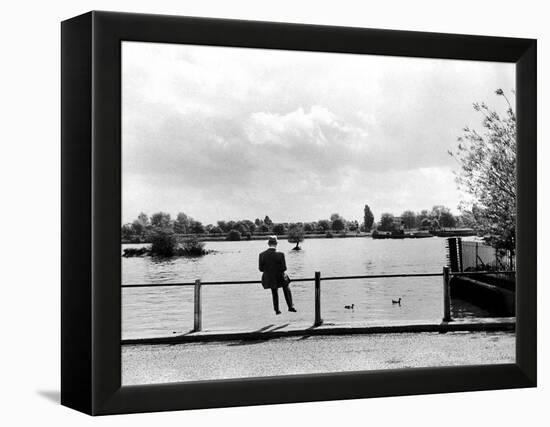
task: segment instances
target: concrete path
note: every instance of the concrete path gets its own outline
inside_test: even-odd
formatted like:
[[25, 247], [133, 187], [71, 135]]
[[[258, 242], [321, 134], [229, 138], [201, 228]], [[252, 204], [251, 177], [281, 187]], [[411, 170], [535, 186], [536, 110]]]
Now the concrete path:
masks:
[[511, 363], [515, 362], [515, 334], [511, 332], [452, 332], [448, 333], [414, 333], [325, 336], [306, 336], [261, 340], [236, 340], [224, 342], [209, 342], [172, 345], [126, 345], [122, 347], [122, 381], [124, 385], [268, 376], [422, 367], [482, 364]]
[[185, 334], [177, 334], [153, 338], [122, 339], [122, 345], [153, 344], [174, 344], [200, 342], [244, 340], [258, 340], [289, 337], [370, 334], [438, 332], [440, 333], [453, 332], [494, 331], [515, 331], [515, 318], [501, 318], [466, 318], [454, 320], [450, 322], [444, 322], [440, 320], [411, 322], [404, 323], [387, 321], [383, 324], [372, 322], [361, 322], [325, 323], [314, 328], [310, 323], [275, 323], [267, 325], [257, 330], [224, 330], [220, 329], [197, 332], [189, 332]]

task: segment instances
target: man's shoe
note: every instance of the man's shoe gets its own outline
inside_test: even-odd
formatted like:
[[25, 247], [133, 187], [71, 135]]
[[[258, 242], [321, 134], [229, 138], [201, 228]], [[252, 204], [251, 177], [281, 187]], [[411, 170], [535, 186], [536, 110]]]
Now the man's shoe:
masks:
[[281, 311], [277, 310], [275, 312], [276, 316], [277, 315], [281, 314]]
[[287, 311], [292, 312], [297, 312], [297, 310], [293, 307], [292, 307]]

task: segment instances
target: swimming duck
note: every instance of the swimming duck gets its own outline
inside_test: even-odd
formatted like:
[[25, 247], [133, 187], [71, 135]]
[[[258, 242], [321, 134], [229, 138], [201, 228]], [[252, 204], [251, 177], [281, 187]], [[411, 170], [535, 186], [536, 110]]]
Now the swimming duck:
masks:
[[397, 299], [399, 300], [393, 300], [392, 298], [392, 304], [396, 304], [400, 305], [401, 303], [401, 298], [401, 297]]
[[345, 309], [349, 309], [353, 310], [354, 308], [354, 304], [350, 304], [352, 305], [345, 305]]

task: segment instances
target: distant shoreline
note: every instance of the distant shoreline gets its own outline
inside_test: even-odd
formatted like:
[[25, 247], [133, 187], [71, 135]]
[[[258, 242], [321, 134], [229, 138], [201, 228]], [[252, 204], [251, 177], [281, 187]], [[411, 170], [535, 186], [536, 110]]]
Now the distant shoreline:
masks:
[[[243, 236], [240, 240], [228, 240], [226, 234], [215, 235], [174, 234], [180, 240], [191, 238], [195, 238], [201, 242], [232, 241], [234, 242], [256, 240], [266, 240], [272, 233], [251, 235], [250, 237]], [[342, 238], [355, 238], [372, 237], [372, 232], [363, 232], [355, 233], [351, 232], [343, 233], [330, 232], [331, 236], [327, 236], [327, 233], [314, 233], [304, 234], [304, 239], [319, 239]], [[476, 234], [474, 230], [466, 228], [444, 229], [431, 232], [434, 237], [462, 237], [475, 236]], [[144, 239], [139, 241], [135, 241], [122, 239], [120, 244], [146, 244], [151, 242]], [[288, 240], [288, 234], [277, 235], [279, 240]], [[407, 230], [410, 232], [415, 230]]]
[[[332, 233], [332, 237], [327, 237], [326, 233], [322, 234], [309, 234], [303, 235], [304, 239], [319, 239], [342, 238], [352, 238], [371, 237], [371, 233], [360, 232], [362, 233]], [[226, 235], [214, 236], [203, 236], [192, 234], [176, 234], [178, 239], [183, 239], [193, 237], [197, 238], [197, 240], [202, 242], [228, 241]], [[249, 237], [243, 237], [239, 240], [234, 240], [231, 242], [240, 242], [254, 240], [266, 240], [271, 234], [267, 234], [263, 235], [253, 235]], [[138, 242], [127, 240], [121, 240], [121, 244], [145, 244], [150, 242], [143, 240]], [[288, 235], [286, 234], [276, 236], [280, 240], [288, 240]]]

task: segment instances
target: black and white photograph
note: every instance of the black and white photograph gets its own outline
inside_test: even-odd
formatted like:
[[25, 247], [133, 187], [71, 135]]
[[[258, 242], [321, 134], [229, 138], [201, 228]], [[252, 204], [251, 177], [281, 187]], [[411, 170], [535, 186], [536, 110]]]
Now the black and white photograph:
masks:
[[377, 2], [339, 1], [109, 0], [50, 2], [6, 2], [2, 27], [2, 224], [2, 406], [0, 424], [7, 426], [150, 427], [279, 427], [400, 426], [404, 427], [537, 426], [546, 418], [550, 391], [549, 346], [548, 273], [550, 150], [546, 144], [544, 105], [549, 105], [550, 33], [545, 4], [534, 0], [464, 0], [450, 4], [434, 0]]
[[123, 41], [121, 45], [121, 140], [122, 162], [121, 275], [122, 279], [121, 358], [122, 385], [131, 385], [431, 367], [515, 363], [516, 239], [516, 75], [514, 63], [233, 47]]

